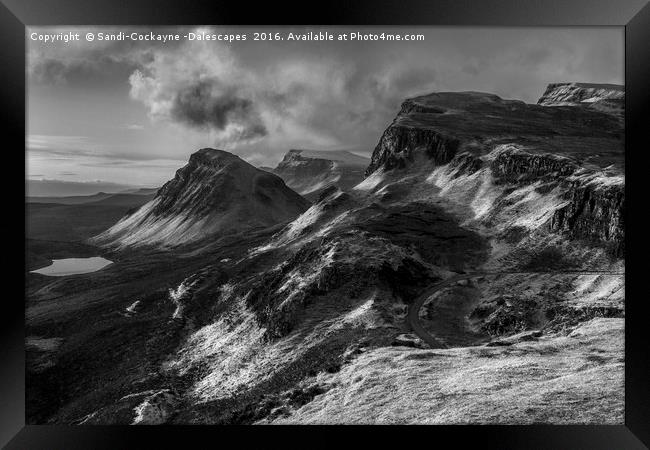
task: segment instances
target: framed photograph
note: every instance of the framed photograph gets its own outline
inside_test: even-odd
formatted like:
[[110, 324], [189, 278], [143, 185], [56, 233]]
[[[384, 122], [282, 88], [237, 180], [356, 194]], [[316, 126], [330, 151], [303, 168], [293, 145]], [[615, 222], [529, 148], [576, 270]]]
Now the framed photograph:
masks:
[[643, 449], [650, 443], [650, 402], [642, 250], [644, 211], [650, 41], [650, 7], [643, 1], [327, 2], [308, 14], [304, 6], [162, 1], [107, 2], [3, 0], [0, 10], [3, 118], [16, 144], [6, 147], [4, 186], [7, 215], [2, 227], [13, 248], [6, 258], [3, 338], [1, 443], [9, 449], [140, 448], [185, 444], [189, 437], [211, 441], [267, 439], [341, 442], [343, 432], [379, 438], [417, 434], [417, 440], [494, 448]]

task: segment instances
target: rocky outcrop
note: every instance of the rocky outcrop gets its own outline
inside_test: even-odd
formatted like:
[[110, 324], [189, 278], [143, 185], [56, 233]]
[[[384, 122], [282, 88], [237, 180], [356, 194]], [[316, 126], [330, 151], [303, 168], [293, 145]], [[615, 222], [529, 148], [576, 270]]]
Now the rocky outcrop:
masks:
[[175, 177], [164, 185], [151, 201], [97, 237], [93, 238], [94, 242], [109, 246], [130, 247], [145, 245], [168, 247], [194, 242], [216, 234], [225, 234], [255, 228], [263, 228], [290, 221], [308, 208], [309, 202], [286, 186], [280, 177], [256, 168], [234, 155], [224, 151], [206, 148], [191, 155], [188, 164], [177, 171]]
[[460, 153], [453, 158], [450, 162], [450, 166], [455, 170], [455, 177], [463, 175], [469, 175], [473, 174], [482, 169], [485, 165], [484, 160], [476, 156], [469, 153]]
[[427, 344], [414, 334], [410, 333], [402, 334], [395, 337], [391, 345], [399, 347], [399, 346], [415, 348], [427, 348]]
[[[472, 92], [431, 94], [405, 101], [398, 115], [383, 134], [373, 154], [366, 176], [377, 170], [392, 171], [401, 169], [418, 170], [421, 164], [413, 165], [417, 157], [430, 161], [434, 167], [449, 164], [452, 179], [471, 175], [481, 170], [488, 170], [490, 183], [505, 185], [502, 200], [490, 203], [491, 213], [484, 218], [501, 217], [495, 208], [510, 208], [512, 214], [517, 214], [517, 208], [512, 206], [517, 196], [506, 199], [511, 191], [536, 182], [535, 195], [542, 196], [552, 191], [554, 196], [563, 195], [565, 199], [539, 203], [541, 207], [561, 207], [553, 212], [548, 228], [552, 231], [562, 233], [572, 239], [579, 239], [606, 246], [618, 257], [624, 254], [624, 233], [623, 228], [624, 194], [623, 170], [624, 166], [623, 125], [617, 118], [591, 107], [596, 103], [623, 100], [624, 92], [620, 86], [563, 83], [549, 86], [539, 105], [529, 105], [519, 101], [504, 100], [495, 95]], [[522, 192], [522, 201], [533, 198]], [[528, 218], [516, 222], [533, 223]], [[561, 104], [565, 107], [546, 106]]]
[[566, 158], [550, 154], [533, 154], [514, 149], [508, 149], [499, 152], [491, 162], [490, 166], [492, 173], [500, 182], [513, 183], [517, 183], [530, 182], [544, 180], [558, 180], [574, 173], [579, 168], [574, 162]]
[[477, 320], [480, 324], [480, 330], [491, 336], [498, 336], [522, 332], [540, 325], [538, 315], [539, 307], [534, 299], [523, 297], [519, 298], [512, 295], [507, 295], [498, 299], [494, 303], [486, 302], [482, 303], [473, 310], [470, 316], [472, 320]]
[[594, 182], [585, 184], [576, 181], [565, 196], [569, 201], [567, 205], [555, 211], [549, 225], [551, 230], [563, 232], [574, 238], [597, 242], [606, 245], [616, 256], [623, 257], [625, 252], [624, 220], [625, 206], [625, 191], [623, 183], [618, 184], [604, 185]]
[[620, 85], [606, 84], [574, 83], [554, 83], [548, 85], [547, 89], [537, 103], [545, 106], [577, 106], [591, 109], [607, 113], [619, 117], [622, 121], [625, 107], [625, 98], [624, 87]]
[[178, 403], [177, 395], [169, 389], [164, 389], [147, 396], [143, 402], [134, 409], [135, 415], [133, 422], [134, 425], [159, 425], [165, 423], [173, 413], [174, 409]]
[[372, 155], [370, 164], [366, 170], [365, 175], [368, 176], [380, 167], [387, 171], [396, 168], [405, 168], [408, 162], [412, 162], [415, 151], [423, 151], [438, 164], [448, 163], [456, 155], [460, 142], [454, 137], [440, 132], [435, 129], [424, 126], [427, 118], [445, 113], [446, 109], [440, 106], [428, 104], [423, 98], [407, 99], [402, 105], [400, 111], [394, 121], [384, 132]]
[[546, 90], [542, 96], [538, 101], [538, 104], [546, 106], [571, 106], [582, 105], [587, 106], [605, 100], [616, 101], [623, 100], [625, 96], [624, 91], [624, 87], [620, 85], [606, 84], [576, 83], [573, 82], [569, 83], [553, 83], [548, 85]]
[[530, 153], [515, 146], [504, 146], [495, 150], [488, 155], [483, 157], [464, 152], [457, 155], [449, 162], [450, 167], [455, 170], [454, 177], [471, 175], [484, 168], [488, 168], [497, 183], [502, 184], [527, 184], [540, 181], [560, 181], [579, 170], [579, 166], [571, 159], [551, 154], [542, 154]]
[[265, 339], [271, 341], [284, 337], [296, 328], [303, 310], [310, 304], [327, 303], [327, 299], [358, 299], [367, 291], [379, 288], [395, 297], [407, 299], [432, 280], [432, 276], [425, 264], [400, 250], [383, 239], [368, 236], [357, 232], [333, 238], [329, 238], [307, 244], [277, 268], [264, 274], [247, 293], [246, 302], [254, 312], [258, 321], [265, 329]]
[[433, 130], [405, 126], [391, 125], [383, 134], [372, 156], [371, 163], [366, 170], [366, 177], [380, 167], [386, 170], [406, 167], [408, 162], [412, 162], [415, 151], [422, 150], [433, 160], [438, 164], [447, 164], [455, 155], [460, 142], [456, 139], [442, 135]]
[[591, 108], [559, 108], [526, 104], [520, 101], [502, 99], [496, 95], [477, 92], [443, 92], [405, 100], [399, 113], [381, 137], [372, 155], [371, 162], [366, 171], [366, 177], [378, 169], [389, 170], [406, 167], [419, 155], [423, 155], [438, 165], [447, 164], [458, 154], [465, 152], [475, 155], [484, 155], [502, 145], [515, 145], [535, 154], [552, 154], [604, 166], [611, 164], [612, 159], [621, 162], [623, 153], [623, 128], [620, 119]]
[[460, 154], [451, 161], [450, 166], [456, 169], [454, 177], [469, 176], [484, 167], [488, 167], [496, 184], [515, 187], [536, 183], [536, 192], [542, 195], [558, 188], [563, 192], [564, 205], [553, 212], [548, 225], [550, 231], [561, 233], [572, 239], [580, 240], [605, 247], [614, 257], [623, 257], [625, 253], [624, 217], [625, 209], [625, 187], [623, 175], [605, 175], [582, 168], [574, 161], [563, 157], [550, 154], [533, 154], [514, 148], [507, 148], [501, 151], [496, 151], [496, 157], [487, 160], [465, 153]]
[[314, 200], [322, 190], [331, 186], [335, 186], [346, 192], [364, 179], [364, 170], [368, 165], [369, 159], [346, 151], [290, 150], [272, 172], [281, 177], [289, 187], [310, 200]]

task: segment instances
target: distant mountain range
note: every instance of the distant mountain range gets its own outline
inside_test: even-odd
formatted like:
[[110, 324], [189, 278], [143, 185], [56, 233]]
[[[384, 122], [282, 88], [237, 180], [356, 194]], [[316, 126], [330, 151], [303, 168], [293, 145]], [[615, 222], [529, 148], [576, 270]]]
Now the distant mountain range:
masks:
[[103, 204], [114, 204], [129, 205], [133, 206], [142, 204], [142, 198], [152, 198], [159, 188], [135, 188], [122, 191], [124, 192], [112, 193], [101, 192], [90, 195], [60, 196], [30, 196], [26, 197], [26, 203], [54, 203], [68, 205], [92, 203], [103, 202]]
[[41, 180], [35, 179], [26, 179], [26, 195], [33, 197], [49, 197], [80, 196], [93, 195], [102, 192], [108, 193], [131, 192], [141, 189], [140, 187], [123, 184], [102, 181], [80, 182], [51, 179], [45, 179]]

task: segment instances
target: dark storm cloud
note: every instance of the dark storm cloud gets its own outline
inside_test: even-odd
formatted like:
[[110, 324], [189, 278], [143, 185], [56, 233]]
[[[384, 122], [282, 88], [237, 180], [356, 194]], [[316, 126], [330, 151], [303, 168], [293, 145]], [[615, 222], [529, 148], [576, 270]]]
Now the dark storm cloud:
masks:
[[201, 80], [178, 91], [174, 97], [170, 112], [172, 119], [195, 128], [223, 131], [231, 124], [240, 128], [239, 139], [250, 139], [267, 135], [267, 130], [262, 122], [259, 112], [251, 99], [241, 96], [235, 88], [220, 86], [217, 80]]

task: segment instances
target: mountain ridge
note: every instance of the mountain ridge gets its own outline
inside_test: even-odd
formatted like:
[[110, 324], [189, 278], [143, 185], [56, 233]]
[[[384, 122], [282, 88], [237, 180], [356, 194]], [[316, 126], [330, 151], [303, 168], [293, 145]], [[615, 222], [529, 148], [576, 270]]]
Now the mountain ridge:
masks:
[[610, 248], [616, 256], [624, 255], [623, 219], [624, 215], [624, 152], [622, 123], [610, 114], [581, 106], [562, 106], [533, 105], [514, 100], [504, 100], [493, 94], [470, 92], [456, 93], [435, 93], [406, 100], [391, 125], [386, 129], [372, 155], [372, 163], [365, 172], [368, 177], [376, 172], [407, 170], [421, 157], [455, 177], [476, 177], [480, 171], [500, 185], [544, 185], [546, 190], [559, 193], [553, 203], [558, 206], [547, 225], [550, 229], [563, 232], [577, 239], [595, 240]]
[[538, 101], [538, 104], [546, 106], [576, 106], [583, 107], [607, 113], [619, 117], [622, 121], [625, 105], [625, 95], [624, 86], [612, 84], [582, 83], [572, 82], [565, 83], [551, 83]]
[[313, 201], [328, 187], [335, 185], [346, 192], [362, 180], [364, 171], [370, 160], [364, 157], [345, 150], [323, 151], [300, 149], [290, 149], [272, 172], [283, 178], [289, 187]]
[[235, 155], [222, 150], [203, 148], [192, 154], [187, 165], [177, 171], [174, 178], [163, 185], [152, 200], [93, 240], [106, 246], [134, 246], [150, 245], [166, 247], [189, 243], [217, 233], [231, 233], [253, 228], [266, 227], [290, 220], [307, 208], [308, 202], [286, 186], [280, 177], [256, 168]]

